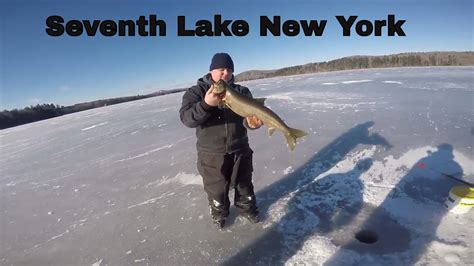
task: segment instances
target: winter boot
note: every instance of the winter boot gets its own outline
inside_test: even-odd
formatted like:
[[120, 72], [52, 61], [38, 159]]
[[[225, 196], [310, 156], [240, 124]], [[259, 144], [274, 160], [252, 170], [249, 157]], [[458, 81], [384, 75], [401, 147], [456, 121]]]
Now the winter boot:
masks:
[[236, 192], [235, 199], [235, 205], [239, 211], [240, 215], [252, 223], [258, 223], [260, 220], [258, 215], [259, 213], [256, 203], [255, 195], [247, 196], [240, 196], [240, 195], [237, 190]]
[[220, 230], [224, 228], [226, 219], [221, 217], [213, 217], [213, 224], [214, 224], [216, 228]]
[[213, 223], [218, 229], [222, 229], [225, 225], [225, 221], [228, 215], [229, 215], [229, 211], [223, 208], [223, 206], [216, 201], [213, 201], [210, 205], [210, 212], [213, 222]]
[[254, 224], [260, 222], [260, 218], [258, 212], [259, 211], [253, 211], [249, 212], [246, 212], [239, 214], [243, 217], [250, 222]]

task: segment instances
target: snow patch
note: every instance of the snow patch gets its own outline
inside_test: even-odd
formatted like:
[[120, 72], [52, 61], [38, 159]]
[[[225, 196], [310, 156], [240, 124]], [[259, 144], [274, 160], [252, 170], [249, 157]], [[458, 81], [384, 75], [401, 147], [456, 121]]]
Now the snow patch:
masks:
[[100, 259], [100, 260], [92, 264], [92, 266], [102, 266], [103, 264], [102, 265], [103, 259]]
[[105, 122], [95, 125], [85, 128], [81, 129], [83, 131], [89, 130], [99, 126], [102, 126], [108, 124], [108, 122]]
[[174, 192], [168, 192], [170, 193], [166, 193], [159, 197], [150, 199], [138, 204], [132, 205], [127, 208], [129, 209], [134, 208], [140, 206], [154, 203], [161, 199], [166, 198], [175, 194]]
[[306, 240], [301, 248], [301, 249], [288, 260], [286, 261], [285, 265], [321, 265], [321, 262], [327, 261], [331, 256], [337, 252], [338, 248], [333, 244], [332, 244], [330, 239], [316, 235], [313, 235]]
[[382, 81], [383, 83], [392, 84], [401, 84], [399, 85], [403, 84], [403, 82], [397, 81]]
[[132, 160], [149, 155], [152, 153], [159, 151], [163, 149], [170, 148], [174, 146], [171, 144], [169, 145], [165, 145], [160, 147], [146, 152], [135, 156], [130, 157], [123, 159], [118, 160], [113, 163], [116, 163], [131, 160]]
[[185, 173], [186, 172], [181, 172], [172, 177], [170, 177], [164, 176], [157, 180], [149, 183], [145, 186], [146, 188], [151, 187], [158, 187], [164, 184], [169, 184], [178, 183], [184, 186], [189, 185], [202, 185], [202, 178], [200, 175]]
[[343, 84], [347, 84], [362, 83], [370, 82], [373, 80], [349, 80], [351, 81], [346, 81], [340, 82]]
[[288, 174], [293, 172], [295, 170], [291, 167], [293, 166], [288, 166], [287, 168], [283, 170], [283, 174], [287, 175]]
[[202, 185], [202, 179], [200, 175], [184, 173], [185, 172], [179, 172], [175, 177], [168, 179], [164, 182], [165, 184], [173, 182], [174, 183], [179, 183], [183, 185]]
[[433, 241], [430, 245], [426, 253], [421, 264], [429, 265], [433, 265], [444, 260], [444, 261], [450, 265], [462, 265], [461, 260], [465, 261], [469, 261], [470, 252], [467, 247], [463, 245], [449, 244], [443, 243], [439, 241]]
[[285, 93], [283, 94], [276, 94], [268, 96], [267, 95], [267, 99], [273, 99], [287, 101], [294, 101], [292, 97], [291, 98], [290, 93]]

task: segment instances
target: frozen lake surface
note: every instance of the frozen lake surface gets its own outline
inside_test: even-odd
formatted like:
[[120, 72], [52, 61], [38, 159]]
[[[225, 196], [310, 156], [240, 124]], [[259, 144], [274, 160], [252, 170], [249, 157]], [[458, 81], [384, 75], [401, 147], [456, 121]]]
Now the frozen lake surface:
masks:
[[[0, 131], [0, 265], [240, 265], [247, 264], [366, 265], [370, 264], [399, 265], [419, 264], [464, 265], [472, 263], [474, 213], [456, 215], [445, 210], [443, 204], [451, 187], [462, 184], [448, 178], [445, 173], [474, 183], [474, 67], [428, 67], [357, 70], [273, 78], [240, 83], [249, 87], [255, 97], [267, 97], [266, 105], [282, 117], [288, 125], [305, 130], [310, 134], [298, 143], [294, 152], [289, 152], [282, 135], [278, 132], [269, 139], [265, 127], [248, 133], [254, 153], [254, 183], [263, 221], [255, 225], [242, 220], [232, 206], [228, 225], [221, 233], [211, 223], [201, 179], [196, 169], [195, 132], [181, 124], [178, 113], [183, 93], [169, 95], [94, 109]], [[363, 230], [378, 240], [372, 244], [361, 243], [354, 236]]]

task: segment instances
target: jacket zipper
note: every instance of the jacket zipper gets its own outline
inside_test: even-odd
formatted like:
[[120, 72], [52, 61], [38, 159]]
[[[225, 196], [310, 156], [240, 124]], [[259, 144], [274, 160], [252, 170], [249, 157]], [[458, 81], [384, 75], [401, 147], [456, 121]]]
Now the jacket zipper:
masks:
[[[227, 156], [228, 150], [228, 143], [227, 145], [228, 139], [228, 125], [226, 119], [226, 109], [224, 106], [223, 112], [223, 116], [225, 127], [225, 139], [224, 137], [225, 143], [225, 152]], [[228, 197], [224, 197], [224, 208], [226, 208], [227, 204]], [[224, 188], [228, 195], [228, 193], [227, 186], [226, 184]], [[230, 202], [230, 199], [229, 200]], [[230, 206], [230, 203], [229, 204]]]
[[226, 119], [226, 111], [224, 107], [223, 112], [223, 116], [225, 127], [225, 139], [224, 137], [225, 145], [225, 153], [228, 153], [228, 125]]

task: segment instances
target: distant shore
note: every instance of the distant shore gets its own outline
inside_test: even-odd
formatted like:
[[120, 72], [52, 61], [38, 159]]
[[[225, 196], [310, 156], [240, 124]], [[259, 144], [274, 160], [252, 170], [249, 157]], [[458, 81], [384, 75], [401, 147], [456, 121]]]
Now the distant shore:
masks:
[[[433, 52], [403, 53], [390, 55], [376, 56], [351, 56], [325, 62], [312, 63], [301, 65], [287, 67], [273, 70], [253, 70], [240, 73], [235, 76], [236, 82], [285, 76], [351, 70], [357, 70], [383, 68], [418, 67], [441, 66], [474, 66], [474, 52], [470, 51], [464, 52]], [[22, 109], [5, 110], [0, 113], [0, 129], [3, 129], [38, 121], [77, 112], [105, 106], [147, 98], [186, 91], [186, 87], [177, 89], [161, 90], [150, 94], [103, 99], [89, 102], [80, 103], [69, 106], [61, 106], [53, 104], [44, 104], [26, 107]]]

